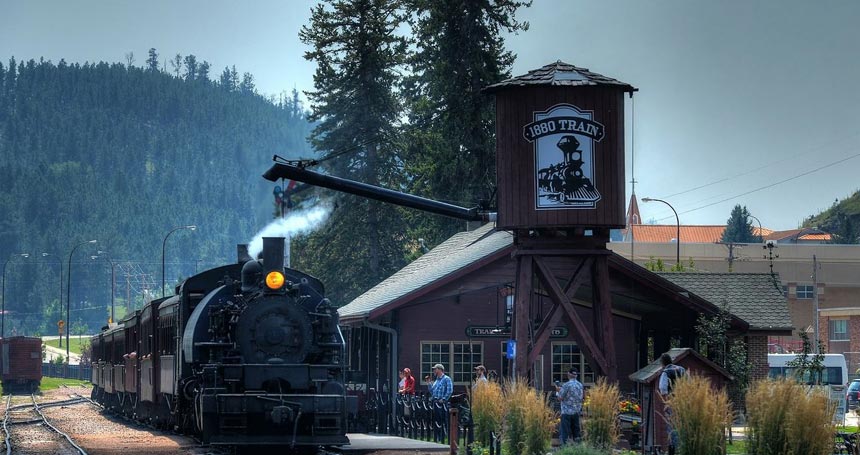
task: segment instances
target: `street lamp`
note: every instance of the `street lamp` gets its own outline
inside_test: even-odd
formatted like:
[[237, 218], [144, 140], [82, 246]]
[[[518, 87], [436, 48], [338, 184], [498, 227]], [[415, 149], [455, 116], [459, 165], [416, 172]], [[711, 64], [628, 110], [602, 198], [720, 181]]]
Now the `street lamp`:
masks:
[[74, 252], [81, 246], [87, 244], [96, 244], [98, 240], [89, 240], [76, 244], [70, 252], [68, 260], [67, 273], [67, 286], [66, 319], [65, 324], [66, 334], [66, 361], [68, 364], [70, 351], [69, 347], [70, 337], [70, 301], [71, 279], [71, 262]]
[[647, 197], [642, 199], [643, 202], [649, 202], [654, 201], [663, 203], [670, 207], [675, 215], [676, 219], [677, 232], [676, 239], [676, 266], [680, 271], [680, 223], [678, 215], [676, 211], [672, 205], [665, 201], [660, 199], [651, 198], [647, 198]]
[[[43, 259], [49, 256], [53, 256], [57, 259], [57, 263], [59, 267], [58, 279], [59, 283], [58, 289], [59, 289], [58, 299], [58, 303], [62, 309], [62, 264], [61, 259], [50, 253], [42, 252], [41, 255]], [[58, 333], [59, 337], [59, 347], [62, 348], [62, 333]], [[60, 314], [61, 319], [63, 314]]]
[[115, 323], [115, 262], [109, 257], [107, 252], [99, 250], [96, 256], [93, 256], [93, 259], [101, 257], [109, 262], [111, 266], [111, 311], [109, 323]]
[[6, 315], [5, 306], [6, 301], [5, 296], [6, 272], [6, 268], [8, 264], [13, 258], [17, 257], [28, 258], [30, 253], [13, 253], [5, 262], [3, 268], [3, 277], [2, 294], [0, 294], [0, 297], [2, 297], [2, 308], [0, 308], [0, 338], [5, 338], [5, 313]]
[[759, 238], [760, 242], [763, 242], [763, 230], [762, 225], [759, 219], [754, 216], [750, 214], [747, 214], [748, 217], [751, 218], [757, 222], [759, 226]]
[[162, 297], [166, 296], [165, 295], [165, 262], [166, 242], [169, 236], [173, 233], [179, 230], [187, 229], [192, 231], [196, 230], [197, 226], [195, 225], [186, 225], [174, 228], [166, 234], [163, 240], [162, 257]]

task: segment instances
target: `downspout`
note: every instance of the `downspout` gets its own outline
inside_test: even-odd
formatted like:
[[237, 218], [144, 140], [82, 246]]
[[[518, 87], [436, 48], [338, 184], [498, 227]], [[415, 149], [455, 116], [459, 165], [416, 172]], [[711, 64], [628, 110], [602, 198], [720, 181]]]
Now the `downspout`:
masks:
[[392, 406], [392, 410], [397, 397], [398, 371], [397, 363], [398, 355], [397, 351], [398, 341], [397, 331], [394, 329], [370, 322], [367, 318], [362, 321], [364, 326], [373, 329], [388, 333], [391, 337], [391, 353], [390, 366], [391, 382], [389, 387], [391, 396], [390, 397], [390, 402]]

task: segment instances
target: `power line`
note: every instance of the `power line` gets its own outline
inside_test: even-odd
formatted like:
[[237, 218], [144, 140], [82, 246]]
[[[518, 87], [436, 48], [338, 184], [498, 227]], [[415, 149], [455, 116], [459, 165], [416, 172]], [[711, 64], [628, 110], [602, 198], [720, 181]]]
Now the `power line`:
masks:
[[[827, 164], [793, 176], [770, 184], [766, 185], [738, 194], [707, 204], [687, 210], [679, 212], [679, 214], [685, 214], [735, 199], [753, 193], [779, 185], [816, 172], [836, 165], [860, 156], [860, 153], [856, 153], [849, 156]], [[663, 221], [674, 217], [670, 216], [668, 217], [661, 218], [657, 221]]]

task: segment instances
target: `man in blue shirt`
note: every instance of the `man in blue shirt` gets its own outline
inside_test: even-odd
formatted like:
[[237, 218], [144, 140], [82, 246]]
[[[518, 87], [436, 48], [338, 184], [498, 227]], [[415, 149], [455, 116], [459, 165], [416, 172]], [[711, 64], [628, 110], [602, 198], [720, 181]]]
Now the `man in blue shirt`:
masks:
[[428, 377], [428, 386], [433, 403], [434, 426], [434, 440], [438, 441], [442, 441], [447, 433], [448, 419], [447, 420], [448, 407], [448, 403], [453, 391], [453, 383], [450, 377], [445, 374], [445, 367], [441, 364], [436, 364], [433, 368], [433, 373], [436, 378], [431, 382]]
[[561, 407], [561, 418], [559, 430], [560, 443], [563, 445], [567, 443], [568, 439], [575, 441], [579, 441], [581, 434], [580, 415], [582, 410], [583, 396], [583, 386], [577, 379], [578, 373], [576, 369], [572, 368], [568, 370], [568, 381], [560, 387], [556, 384], [557, 392]]

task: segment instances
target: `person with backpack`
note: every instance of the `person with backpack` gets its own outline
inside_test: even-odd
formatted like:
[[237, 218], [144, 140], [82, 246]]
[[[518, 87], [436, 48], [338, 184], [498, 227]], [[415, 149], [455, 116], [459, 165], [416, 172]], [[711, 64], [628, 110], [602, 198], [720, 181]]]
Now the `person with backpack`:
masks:
[[[658, 390], [665, 403], [672, 391], [675, 381], [686, 374], [686, 369], [678, 365], [673, 364], [671, 356], [667, 353], [663, 353], [660, 358], [661, 363], [663, 367], [658, 384]], [[670, 407], [666, 405], [664, 412], [666, 419], [669, 442], [669, 455], [674, 455], [678, 441], [678, 435], [672, 426], [670, 421], [670, 417], [672, 413]]]

